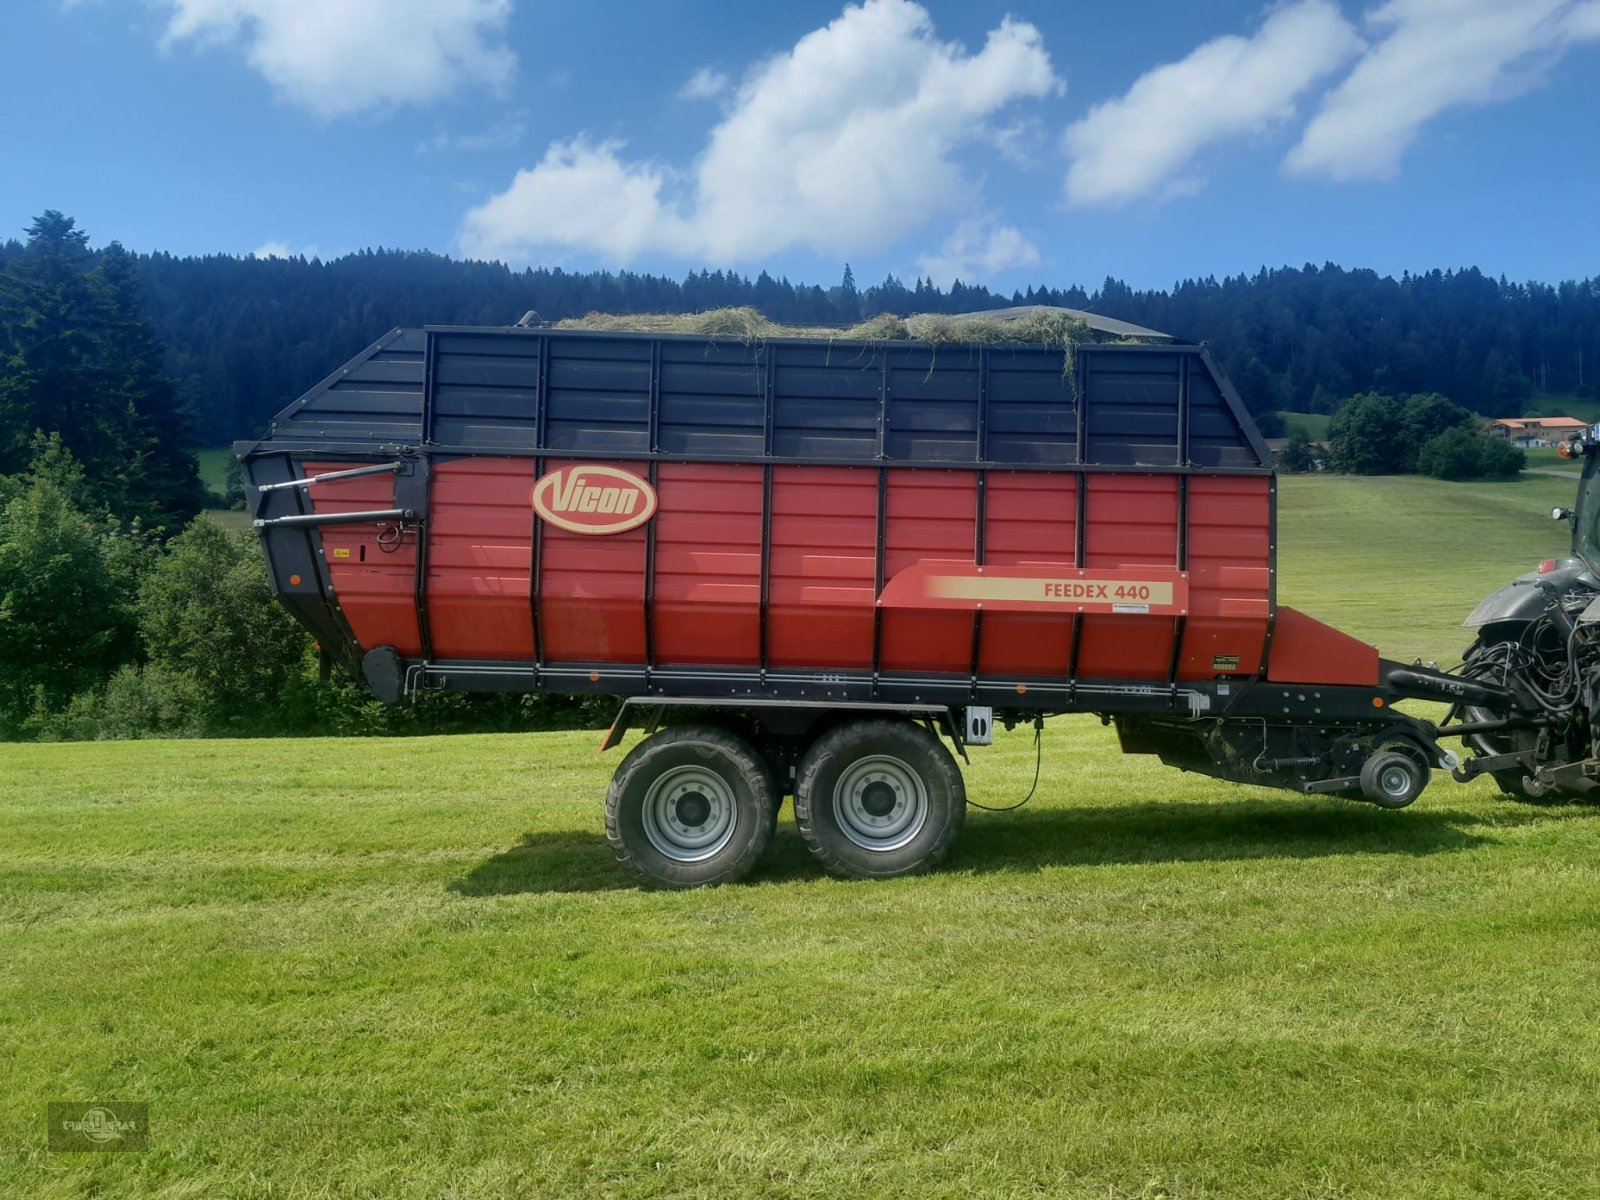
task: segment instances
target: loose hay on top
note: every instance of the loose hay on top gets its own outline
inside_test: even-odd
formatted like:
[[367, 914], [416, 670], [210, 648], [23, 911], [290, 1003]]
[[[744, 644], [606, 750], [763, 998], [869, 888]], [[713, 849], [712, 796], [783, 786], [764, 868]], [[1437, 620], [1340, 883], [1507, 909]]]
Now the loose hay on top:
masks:
[[1057, 348], [1062, 352], [1062, 375], [1076, 388], [1074, 366], [1076, 346], [1093, 342], [1171, 341], [1168, 336], [1126, 325], [1151, 337], [1127, 336], [1094, 329], [1074, 310], [1037, 306], [974, 314], [916, 314], [903, 318], [886, 312], [850, 327], [783, 325], [772, 321], [750, 306], [715, 309], [691, 314], [612, 314], [592, 312], [581, 318], [568, 318], [555, 322], [553, 328], [603, 331], [681, 333], [734, 338], [748, 345], [775, 337], [878, 343], [913, 341], [941, 347], [1000, 343], [1042, 345]]
[[1107, 338], [1064, 310], [1039, 309], [1014, 318], [992, 317], [982, 313], [968, 315], [916, 314], [905, 318], [883, 313], [853, 326], [807, 326], [778, 324], [751, 307], [733, 307], [688, 314], [611, 314], [595, 312], [553, 323], [559, 329], [641, 332], [670, 332], [732, 337], [751, 342], [772, 338], [806, 338], [860, 341], [916, 341], [934, 344], [1022, 343], [1055, 346], [1069, 352], [1076, 345]]

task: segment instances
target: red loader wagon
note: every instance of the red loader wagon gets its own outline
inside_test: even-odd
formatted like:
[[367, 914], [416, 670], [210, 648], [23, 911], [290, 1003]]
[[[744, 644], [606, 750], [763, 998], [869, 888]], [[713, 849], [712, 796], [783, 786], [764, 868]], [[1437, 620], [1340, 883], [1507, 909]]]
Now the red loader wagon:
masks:
[[1435, 765], [1455, 766], [1432, 726], [1391, 707], [1406, 695], [1490, 703], [1494, 688], [1380, 660], [1376, 649], [1275, 601], [1275, 478], [1271, 458], [1234, 391], [1203, 346], [1120, 343], [1063, 346], [727, 337], [518, 327], [395, 329], [283, 411], [262, 440], [236, 446], [255, 491], [254, 514], [278, 597], [326, 650], [390, 703], [427, 689], [615, 695], [621, 703], [607, 749], [634, 725], [649, 734], [620, 763], [606, 796], [607, 833], [618, 857], [654, 884], [684, 886], [738, 879], [763, 852], [786, 794], [808, 847], [836, 874], [884, 878], [925, 869], [945, 856], [963, 824], [966, 794], [955, 756], [991, 741], [993, 726], [1087, 710], [1116, 724], [1123, 750], [1242, 782], [1409, 805]]

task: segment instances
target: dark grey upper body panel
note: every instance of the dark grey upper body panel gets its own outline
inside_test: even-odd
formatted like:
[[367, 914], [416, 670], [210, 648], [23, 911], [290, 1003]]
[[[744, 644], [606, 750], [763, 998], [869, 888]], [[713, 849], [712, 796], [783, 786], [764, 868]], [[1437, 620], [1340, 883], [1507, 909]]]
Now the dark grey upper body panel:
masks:
[[1090, 466], [1267, 472], [1274, 462], [1235, 392], [1201, 346], [1116, 344], [1079, 346], [1069, 355], [1058, 347], [1016, 344], [964, 345], [779, 338], [751, 341], [725, 336], [500, 327], [394, 330], [280, 413], [258, 451], [299, 446], [356, 450], [366, 446], [427, 446], [441, 452], [850, 463], [857, 462], [1038, 468]]

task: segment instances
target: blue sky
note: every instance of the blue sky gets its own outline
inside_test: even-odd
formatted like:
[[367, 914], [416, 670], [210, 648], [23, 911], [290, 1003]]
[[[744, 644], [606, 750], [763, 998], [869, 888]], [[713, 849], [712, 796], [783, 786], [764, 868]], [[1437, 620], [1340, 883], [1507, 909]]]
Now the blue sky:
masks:
[[891, 273], [1012, 286], [1095, 284], [1110, 274], [1140, 286], [1326, 260], [1388, 272], [1473, 265], [1520, 280], [1600, 276], [1600, 0], [1295, 0], [1276, 4], [1143, 0], [1117, 5], [1040, 0], [753, 4], [718, 1], [556, 4], [518, 0], [8, 0], [8, 69], [0, 78], [0, 236], [16, 236], [46, 207], [74, 214], [95, 240], [182, 253], [340, 253], [378, 244], [538, 264], [681, 273], [705, 265], [832, 284], [848, 260], [863, 286]]

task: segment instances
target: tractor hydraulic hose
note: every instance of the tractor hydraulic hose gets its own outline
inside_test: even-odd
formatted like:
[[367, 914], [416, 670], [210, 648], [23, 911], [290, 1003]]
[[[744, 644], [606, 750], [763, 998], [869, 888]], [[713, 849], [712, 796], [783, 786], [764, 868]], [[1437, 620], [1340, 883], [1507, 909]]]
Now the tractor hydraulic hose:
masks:
[[1509, 689], [1483, 682], [1410, 667], [1394, 667], [1387, 672], [1386, 681], [1389, 687], [1401, 695], [1412, 698], [1446, 700], [1481, 707], [1516, 709], [1520, 707], [1516, 695]]

